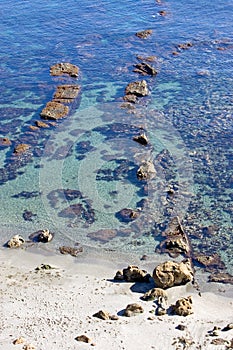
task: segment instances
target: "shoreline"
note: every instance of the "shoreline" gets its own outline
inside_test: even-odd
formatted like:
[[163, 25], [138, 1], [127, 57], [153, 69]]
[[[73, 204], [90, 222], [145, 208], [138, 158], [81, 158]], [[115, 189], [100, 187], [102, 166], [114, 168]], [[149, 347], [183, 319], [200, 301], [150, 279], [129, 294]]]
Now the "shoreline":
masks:
[[[192, 296], [194, 313], [188, 316], [173, 316], [169, 315], [155, 316], [155, 305], [153, 301], [143, 301], [139, 298], [145, 293], [145, 284], [113, 281], [116, 271], [134, 264], [152, 274], [154, 267], [159, 263], [166, 260], [166, 256], [157, 256], [161, 261], [149, 259], [142, 262], [134, 257], [118, 254], [117, 260], [115, 252], [109, 252], [89, 251], [75, 258], [68, 255], [61, 255], [33, 247], [26, 249], [0, 249], [0, 256], [2, 272], [0, 279], [2, 307], [0, 312], [1, 326], [0, 347], [5, 350], [16, 349], [22, 349], [27, 344], [33, 344], [36, 350], [55, 349], [86, 349], [92, 347], [96, 349], [107, 349], [111, 343], [112, 350], [151, 349], [225, 349], [233, 337], [233, 328], [225, 333], [221, 330], [233, 321], [233, 293], [231, 284], [205, 283], [206, 275], [199, 271], [196, 277], [200, 285], [201, 297], [195, 288], [190, 284], [167, 289], [169, 304], [174, 302], [181, 297]], [[132, 317], [122, 316], [122, 311], [129, 303], [137, 303], [143, 307], [144, 312], [138, 316]], [[110, 313], [118, 316], [118, 320], [102, 320], [92, 316], [100, 310], [105, 310]], [[87, 344], [74, 339], [81, 335], [85, 335], [91, 339], [91, 343]], [[53, 268], [49, 270], [34, 270], [42, 264], [50, 264]], [[225, 339], [225, 345], [213, 345], [214, 339]], [[13, 345], [13, 341], [21, 337], [25, 339], [24, 344]], [[210, 335], [214, 327], [219, 327], [218, 336]], [[175, 328], [180, 324], [184, 326], [183, 332]]]

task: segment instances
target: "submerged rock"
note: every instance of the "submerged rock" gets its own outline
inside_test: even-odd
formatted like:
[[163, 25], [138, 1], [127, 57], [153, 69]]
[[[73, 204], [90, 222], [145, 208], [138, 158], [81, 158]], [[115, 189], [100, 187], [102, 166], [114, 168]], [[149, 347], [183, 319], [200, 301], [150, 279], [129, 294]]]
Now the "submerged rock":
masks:
[[92, 239], [92, 240], [96, 240], [101, 242], [104, 243], [108, 242], [109, 241], [117, 236], [117, 230], [111, 229], [102, 229], [97, 231], [91, 232], [86, 236]]
[[130, 317], [135, 316], [139, 314], [144, 312], [144, 310], [141, 305], [137, 304], [138, 303], [134, 303], [132, 304], [128, 304], [125, 310], [124, 311], [123, 315], [127, 317]]
[[24, 153], [30, 149], [30, 146], [27, 144], [21, 143], [23, 144], [17, 144], [19, 145], [15, 146], [13, 153], [17, 155], [20, 155]]
[[73, 247], [65, 246], [61, 246], [60, 248], [59, 246], [59, 250], [61, 254], [69, 254], [74, 257], [77, 257], [79, 253], [83, 252], [83, 248], [81, 247]]
[[157, 73], [156, 69], [149, 64], [145, 62], [141, 62], [143, 63], [139, 63], [135, 65], [135, 69], [133, 71], [140, 74], [145, 75], [147, 75], [156, 76], [158, 72]]
[[7, 247], [12, 248], [17, 248], [24, 244], [25, 242], [24, 238], [22, 236], [18, 235], [14, 235], [7, 243]]
[[10, 139], [9, 139], [6, 137], [0, 137], [0, 146], [2, 146], [7, 147], [11, 145], [11, 143]]
[[161, 264], [156, 267], [153, 272], [153, 278], [157, 287], [165, 289], [168, 288], [178, 285], [182, 285], [187, 283], [193, 280], [193, 270], [192, 268], [189, 260], [180, 263], [177, 263], [172, 261], [168, 261]]
[[70, 63], [59, 63], [50, 67], [50, 73], [53, 77], [54, 76], [68, 75], [75, 78], [78, 77], [79, 72], [79, 68], [76, 66]]
[[153, 32], [151, 29], [146, 29], [148, 30], [144, 30], [136, 33], [136, 36], [142, 39], [145, 39], [149, 37]]
[[70, 103], [75, 99], [77, 98], [80, 92], [80, 86], [78, 85], [61, 85], [57, 87], [53, 97], [53, 101], [61, 103]]
[[48, 120], [58, 120], [67, 116], [69, 112], [69, 107], [64, 105], [63, 104], [58, 102], [57, 102], [52, 101], [48, 102], [40, 114], [41, 118]]
[[193, 305], [192, 298], [190, 295], [189, 297], [178, 299], [175, 304], [171, 306], [170, 310], [172, 314], [178, 315], [181, 316], [187, 316], [191, 314], [193, 314]]
[[140, 166], [138, 170], [137, 171], [137, 178], [140, 180], [148, 180], [155, 176], [156, 172], [153, 162], [149, 161], [144, 161]]
[[116, 213], [116, 216], [120, 221], [125, 222], [130, 222], [138, 218], [140, 214], [140, 212], [139, 210], [135, 210], [128, 208], [123, 208], [123, 209]]

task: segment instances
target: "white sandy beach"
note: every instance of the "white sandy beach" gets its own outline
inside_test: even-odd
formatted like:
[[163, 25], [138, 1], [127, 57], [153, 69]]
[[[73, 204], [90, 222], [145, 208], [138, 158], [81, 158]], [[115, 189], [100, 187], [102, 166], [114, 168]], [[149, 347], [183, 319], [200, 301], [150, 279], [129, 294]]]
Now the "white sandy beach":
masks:
[[[145, 261], [132, 261], [130, 256], [123, 259], [121, 264], [115, 262], [112, 253], [110, 259], [106, 256], [97, 255], [92, 259], [85, 254], [81, 257], [74, 258], [70, 256], [37, 254], [21, 249], [5, 249], [0, 251], [1, 274], [0, 279], [1, 284], [0, 333], [0, 350], [34, 349], [25, 345], [32, 344], [36, 350], [51, 350], [59, 349], [68, 350], [93, 348], [100, 350], [106, 349], [117, 350], [140, 350], [155, 349], [159, 350], [180, 349], [226, 349], [233, 336], [233, 329], [226, 331], [221, 330], [228, 324], [233, 322], [233, 311], [232, 286], [221, 284], [208, 284], [201, 282], [201, 295], [190, 285], [168, 289], [169, 305], [181, 297], [193, 295], [194, 313], [188, 317], [164, 315], [159, 317], [155, 315], [155, 305], [153, 301], [143, 301], [139, 298], [143, 295], [138, 284], [112, 281], [116, 271], [135, 263], [152, 274], [154, 264], [151, 260]], [[139, 303], [145, 311], [138, 316], [130, 317], [121, 316], [121, 312], [129, 303]], [[102, 320], [91, 316], [99, 310], [106, 310], [112, 315], [120, 315], [118, 320]], [[74, 339], [80, 335], [86, 335], [91, 339], [91, 343], [84, 343]], [[50, 270], [34, 270], [42, 263], [49, 264], [54, 268]], [[225, 345], [214, 345], [212, 341], [220, 338], [225, 339]], [[211, 336], [208, 332], [212, 331], [214, 326], [221, 327], [216, 336]], [[13, 340], [24, 337], [24, 343], [14, 345]], [[175, 329], [181, 324], [186, 326], [185, 330]]]

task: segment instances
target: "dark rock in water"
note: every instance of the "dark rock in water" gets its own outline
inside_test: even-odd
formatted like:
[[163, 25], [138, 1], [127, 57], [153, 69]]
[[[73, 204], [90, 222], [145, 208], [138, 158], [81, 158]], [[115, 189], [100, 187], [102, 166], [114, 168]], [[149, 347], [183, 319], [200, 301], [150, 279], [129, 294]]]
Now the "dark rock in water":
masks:
[[99, 241], [103, 243], [105, 243], [109, 241], [117, 236], [117, 230], [111, 229], [102, 229], [97, 231], [89, 233], [87, 236], [93, 240]]
[[136, 33], [136, 36], [142, 39], [145, 39], [149, 37], [153, 32], [151, 29], [146, 29], [148, 30], [141, 31]]
[[75, 257], [82, 252], [83, 252], [83, 248], [81, 247], [74, 248], [76, 247], [74, 247], [62, 246], [58, 248], [60, 249], [59, 250], [61, 254], [68, 254]]
[[43, 119], [50, 120], [58, 120], [67, 116], [69, 112], [69, 107], [57, 102], [51, 101], [50, 102], [49, 101], [41, 112], [40, 115]]
[[141, 144], [142, 145], [146, 145], [148, 144], [148, 140], [147, 136], [143, 133], [138, 136], [133, 137], [133, 140]]
[[75, 99], [77, 98], [80, 92], [80, 86], [76, 85], [62, 85], [57, 87], [53, 97], [53, 101], [61, 103], [70, 103]]
[[6, 137], [0, 137], [0, 146], [5, 147], [7, 147], [11, 145], [11, 143], [10, 139], [9, 139]]
[[36, 126], [39, 128], [49, 128], [50, 126], [50, 125], [42, 121], [35, 121]]
[[224, 269], [225, 267], [225, 265], [221, 260], [220, 256], [217, 254], [210, 255], [200, 254], [194, 254], [193, 259], [193, 260], [209, 270], [218, 269]]
[[188, 42], [186, 43], [182, 43], [177, 45], [178, 49], [185, 50], [190, 48], [194, 45], [192, 43]]
[[140, 214], [141, 213], [137, 210], [134, 210], [129, 208], [125, 208], [116, 213], [116, 217], [121, 221], [124, 222], [130, 222], [138, 218]]
[[33, 220], [37, 215], [38, 214], [33, 214], [31, 211], [25, 210], [23, 214], [23, 217], [25, 221], [33, 221]]
[[233, 276], [231, 274], [227, 273], [214, 273], [209, 276], [209, 282], [214, 282], [228, 284], [233, 284]]
[[50, 67], [50, 73], [53, 77], [54, 76], [68, 75], [75, 78], [78, 77], [79, 72], [79, 68], [76, 66], [70, 63], [59, 63]]
[[15, 146], [13, 153], [17, 155], [20, 155], [24, 153], [30, 149], [30, 146], [27, 144], [23, 144], [23, 143], [21, 144], [17, 144], [19, 145]]
[[27, 191], [23, 191], [17, 194], [12, 196], [14, 198], [24, 198], [28, 199], [38, 197], [36, 196], [40, 196], [41, 193], [38, 191], [31, 191], [33, 192]]
[[138, 97], [134, 94], [126, 94], [123, 98], [124, 100], [130, 103], [136, 103], [138, 99]]
[[84, 154], [92, 151], [95, 150], [95, 147], [93, 147], [90, 141], [79, 141], [81, 142], [77, 143], [76, 148], [76, 152], [79, 154]]
[[155, 62], [157, 59], [157, 57], [155, 56], [148, 56], [142, 57], [144, 56], [137, 55], [136, 58], [141, 61]]
[[40, 230], [31, 234], [29, 237], [29, 239], [35, 242], [39, 242], [46, 243], [50, 242], [52, 240], [54, 236], [54, 234], [47, 229], [43, 229], [45, 230]]
[[138, 97], [141, 97], [146, 96], [149, 94], [149, 90], [147, 84], [148, 83], [144, 80], [140, 80], [142, 81], [137, 81], [129, 83], [126, 88], [125, 90], [125, 94], [128, 95], [134, 95]]
[[135, 69], [133, 71], [140, 74], [145, 75], [147, 75], [156, 76], [158, 72], [157, 72], [155, 68], [154, 68], [149, 64], [145, 62], [141, 62], [143, 63], [139, 63], [135, 65]]
[[141, 165], [137, 171], [137, 178], [140, 180], [148, 180], [155, 176], [156, 172], [155, 167], [154, 169], [154, 164], [150, 161], [144, 161]]
[[73, 218], [79, 218], [90, 224], [92, 224], [95, 220], [95, 215], [94, 211], [91, 207], [86, 201], [85, 203], [83, 203], [73, 204], [59, 212], [59, 214], [58, 215], [62, 217]]

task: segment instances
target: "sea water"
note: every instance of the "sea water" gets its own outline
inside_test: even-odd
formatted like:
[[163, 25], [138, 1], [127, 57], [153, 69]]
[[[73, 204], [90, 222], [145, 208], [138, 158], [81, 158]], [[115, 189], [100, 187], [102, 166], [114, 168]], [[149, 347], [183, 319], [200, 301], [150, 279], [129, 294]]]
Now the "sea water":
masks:
[[[1, 1], [0, 10], [1, 17], [0, 76], [1, 80], [0, 123], [1, 138], [10, 138], [11, 145], [0, 148], [1, 242], [5, 242], [10, 234], [20, 233], [26, 238], [35, 231], [46, 228], [56, 233], [52, 245], [81, 243], [86, 245], [140, 254], [155, 254], [155, 250], [161, 240], [161, 232], [173, 216], [179, 216], [189, 237], [194, 251], [209, 254], [218, 253], [228, 269], [232, 272], [232, 223], [233, 205], [232, 134], [233, 130], [232, 65], [233, 38], [232, 23], [233, 5], [231, 1], [151, 1], [82, 1], [69, 0], [64, 3], [56, 0], [44, 2], [38, 1], [11, 1]], [[29, 126], [40, 120], [40, 112], [53, 95], [57, 85], [69, 82], [81, 85], [81, 97], [69, 116], [47, 129], [32, 131]], [[131, 108], [122, 108], [125, 87], [130, 82], [143, 79], [147, 81], [151, 93]], [[80, 72], [78, 79], [50, 77], [49, 67], [58, 62], [69, 62], [79, 66]], [[143, 76], [134, 72], [134, 65], [140, 62], [138, 56], [144, 57], [155, 56], [151, 64], [159, 72], [155, 77]], [[138, 168], [145, 159], [153, 162], [156, 170], [156, 176], [148, 182], [138, 180], [136, 174]], [[135, 220], [122, 220], [120, 213], [123, 208], [139, 210], [141, 215]], [[20, 143], [30, 144], [30, 152], [19, 157], [13, 155], [14, 146]], [[138, 144], [132, 139], [143, 131], [150, 141], [147, 147]], [[153, 33], [146, 39], [140, 39], [134, 34], [150, 28]], [[175, 191], [175, 199], [169, 198], [168, 193], [171, 188]]]

